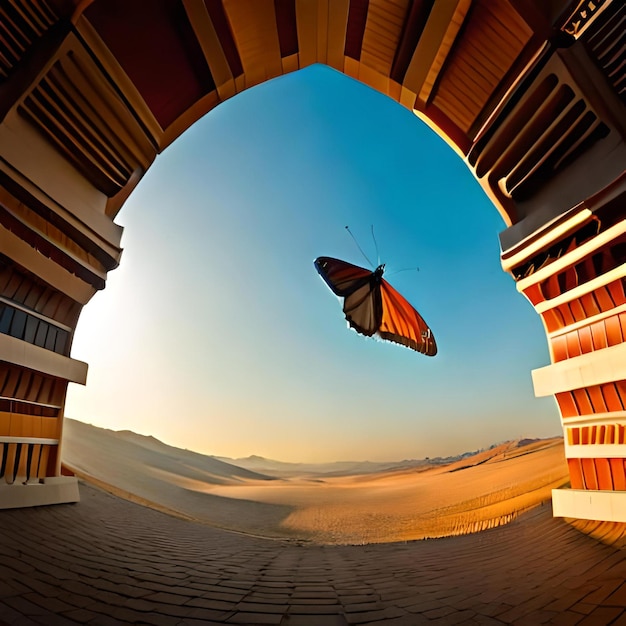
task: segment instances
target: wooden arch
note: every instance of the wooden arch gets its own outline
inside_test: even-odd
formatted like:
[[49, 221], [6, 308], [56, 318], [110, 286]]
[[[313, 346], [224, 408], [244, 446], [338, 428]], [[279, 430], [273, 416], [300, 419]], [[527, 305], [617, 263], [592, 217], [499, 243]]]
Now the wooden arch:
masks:
[[67, 382], [86, 382], [86, 365], [70, 358], [71, 339], [81, 310], [119, 263], [121, 228], [112, 220], [157, 155], [206, 112], [246, 88], [315, 63], [324, 63], [390, 96], [427, 122], [463, 158], [509, 227], [501, 234], [502, 264], [543, 319], [553, 363], [533, 373], [536, 394], [555, 396], [561, 413], [572, 488], [554, 494], [556, 514], [626, 522], [626, 211], [625, 84], [620, 38], [626, 9], [620, 0], [128, 0], [10, 0], [0, 6], [0, 471], [7, 488], [0, 492], [0, 507], [42, 503], [22, 478], [46, 484], [44, 501], [67, 501], [78, 496], [71, 479], [62, 479], [59, 447]]

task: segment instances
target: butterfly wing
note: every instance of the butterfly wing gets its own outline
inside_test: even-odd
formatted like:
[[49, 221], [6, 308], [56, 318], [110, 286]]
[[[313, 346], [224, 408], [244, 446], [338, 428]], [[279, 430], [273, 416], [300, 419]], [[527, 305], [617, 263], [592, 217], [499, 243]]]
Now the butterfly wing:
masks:
[[371, 271], [331, 257], [320, 257], [313, 262], [317, 270], [333, 292], [338, 296], [344, 298], [343, 311], [350, 326], [360, 333], [366, 336], [371, 336], [378, 331], [382, 317], [382, 303], [380, 293], [380, 285]]
[[385, 280], [380, 279], [380, 292], [382, 303], [382, 316], [378, 333], [381, 338], [401, 344], [426, 355], [433, 356], [437, 354], [437, 346], [432, 332], [424, 320], [408, 301]]
[[316, 269], [331, 289], [337, 296], [344, 297], [351, 294], [361, 286], [368, 283], [369, 279], [372, 275], [371, 271], [335, 258], [327, 257], [319, 257], [314, 262]]

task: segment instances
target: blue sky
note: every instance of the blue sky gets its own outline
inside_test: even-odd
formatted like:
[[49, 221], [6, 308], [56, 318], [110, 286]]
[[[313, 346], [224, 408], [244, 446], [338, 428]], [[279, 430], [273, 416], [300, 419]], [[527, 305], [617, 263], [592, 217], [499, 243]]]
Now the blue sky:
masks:
[[[162, 153], [115, 220], [124, 227], [122, 265], [109, 274], [107, 285], [82, 312], [71, 355], [89, 363], [87, 387], [70, 385], [65, 415], [99, 426], [150, 434], [169, 443], [205, 453], [235, 457], [256, 454], [288, 461], [389, 460], [455, 454], [511, 438], [561, 435], [555, 400], [533, 396], [530, 370], [550, 363], [541, 320], [500, 267], [498, 235], [506, 226], [461, 159], [414, 114], [384, 96], [324, 66], [314, 66], [250, 89], [217, 107]], [[367, 265], [345, 228], [348, 224], [369, 257], [376, 262], [370, 228], [373, 223], [386, 278], [417, 308], [434, 332], [440, 353], [432, 359], [396, 345], [362, 337], [347, 327], [339, 303], [312, 266], [317, 255], [334, 256], [359, 265]], [[393, 272], [416, 266], [420, 271]]]

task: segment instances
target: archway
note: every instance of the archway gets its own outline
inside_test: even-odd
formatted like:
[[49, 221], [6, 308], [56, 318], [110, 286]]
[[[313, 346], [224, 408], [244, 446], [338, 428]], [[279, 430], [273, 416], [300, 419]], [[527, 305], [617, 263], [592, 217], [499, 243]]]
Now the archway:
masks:
[[[179, 446], [221, 456], [240, 457], [252, 454], [295, 461], [354, 459], [382, 460], [454, 455], [515, 437], [554, 436], [560, 431], [553, 401], [533, 398], [530, 369], [549, 361], [540, 321], [499, 266], [497, 234], [504, 225], [465, 166], [431, 130], [400, 105], [325, 66], [313, 66], [243, 92], [200, 120], [161, 155], [128, 201], [118, 219], [124, 226], [124, 263], [111, 275], [106, 289], [83, 311], [73, 346], [73, 356], [90, 363], [88, 386], [70, 386], [65, 414], [108, 428], [136, 430]], [[343, 228], [351, 223], [369, 256], [376, 255], [369, 228], [374, 222], [380, 251], [391, 278], [432, 323], [442, 350], [437, 359], [426, 359], [389, 344], [374, 345], [346, 331], [341, 311], [312, 267], [312, 258], [325, 252], [344, 254], [349, 261], [367, 264]], [[421, 271], [393, 273], [418, 263]]]
[[33, 4], [25, 13], [13, 4], [6, 14], [12, 44], [6, 54], [1, 131], [3, 142], [3, 282], [5, 329], [2, 334], [5, 461], [18, 474], [35, 474], [51, 483], [60, 470], [58, 449], [67, 381], [83, 382], [86, 366], [69, 359], [70, 340], [80, 311], [119, 260], [119, 228], [111, 221], [158, 152], [219, 101], [249, 86], [315, 62], [326, 63], [386, 93], [428, 121], [466, 161], [510, 227], [501, 236], [503, 265], [545, 320], [554, 364], [535, 373], [535, 391], [540, 395], [556, 395], [563, 419], [573, 486], [588, 491], [581, 497], [573, 490], [559, 500], [559, 513], [620, 519], [626, 478], [624, 463], [624, 264], [623, 239], [624, 151], [623, 104], [605, 50], [619, 12], [618, 2], [593, 3], [498, 1], [423, 2], [402, 6], [362, 2], [213, 3], [164, 1], [150, 4], [150, 29], [145, 28], [146, 9], [141, 3], [106, 2]]

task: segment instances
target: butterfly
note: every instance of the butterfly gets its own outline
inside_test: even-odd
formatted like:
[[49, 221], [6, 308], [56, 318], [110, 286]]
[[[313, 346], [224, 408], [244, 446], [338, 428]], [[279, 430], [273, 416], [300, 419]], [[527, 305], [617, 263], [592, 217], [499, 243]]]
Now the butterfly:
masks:
[[383, 278], [385, 264], [379, 265], [373, 272], [341, 260], [329, 257], [319, 257], [314, 262], [316, 269], [333, 292], [338, 296], [344, 298], [343, 311], [350, 326], [360, 333], [368, 337], [376, 334], [383, 339], [397, 343], [429, 356], [437, 355], [437, 347], [433, 334], [424, 320], [408, 301]]

